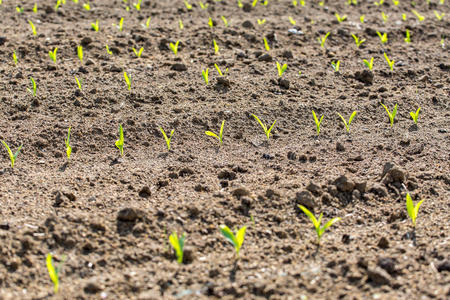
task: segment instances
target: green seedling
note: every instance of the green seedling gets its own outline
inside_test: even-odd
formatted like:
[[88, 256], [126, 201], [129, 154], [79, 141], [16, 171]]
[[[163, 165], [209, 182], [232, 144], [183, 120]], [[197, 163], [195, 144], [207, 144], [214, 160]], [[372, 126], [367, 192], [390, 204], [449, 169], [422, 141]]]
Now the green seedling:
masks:
[[4, 140], [1, 141], [4, 146], [7, 150], [11, 163], [11, 168], [14, 168], [14, 165], [18, 155], [20, 153], [20, 149], [21, 151], [23, 145], [20, 145], [16, 152], [13, 154], [12, 150], [10, 148]]
[[227, 19], [223, 16], [221, 16], [221, 18], [224, 23], [225, 27], [228, 27], [229, 24]]
[[17, 5], [16, 10], [19, 14], [24, 12], [24, 8], [20, 6], [18, 6]]
[[209, 74], [209, 68], [206, 68], [206, 70], [202, 70], [202, 77], [206, 84], [207, 86], [209, 82], [209, 77], [208, 72]]
[[417, 219], [419, 209], [421, 205], [424, 200], [421, 200], [414, 206], [413, 202], [409, 193], [407, 193], [406, 198], [406, 205], [408, 214], [411, 219], [413, 227], [414, 229], [416, 225], [416, 217]]
[[118, 27], [119, 31], [123, 31], [123, 28], [124, 18], [122, 17], [119, 22], [119, 23]]
[[361, 15], [360, 18], [360, 22], [363, 23], [365, 22], [365, 15]]
[[388, 39], [387, 34], [386, 32], [382, 34], [378, 31], [377, 30], [377, 35], [378, 35], [382, 44], [383, 44], [387, 43]]
[[113, 53], [110, 49], [108, 45], [105, 45], [106, 50], [109, 55], [113, 55]]
[[28, 22], [32, 30], [33, 35], [36, 36], [37, 34], [36, 28], [32, 21], [30, 20], [28, 20]]
[[335, 16], [338, 22], [340, 23], [346, 20], [347, 18], [347, 16], [345, 15], [341, 16], [337, 13], [335, 13]]
[[340, 60], [336, 61], [338, 62], [332, 62], [334, 61], [331, 62], [332, 68], [333, 68], [335, 72], [339, 72], [340, 64]]
[[323, 214], [324, 213], [321, 213], [318, 220], [316, 218], [313, 213], [309, 211], [305, 206], [299, 205], [298, 207], [308, 216], [311, 221], [312, 222], [317, 234], [317, 240], [318, 244], [320, 244], [320, 240], [322, 236], [328, 228], [338, 221], [342, 219], [338, 217], [329, 220], [325, 225], [321, 226], [321, 225]]
[[127, 73], [128, 72], [124, 72], [124, 78], [127, 85], [128, 90], [131, 91], [131, 82], [129, 77]]
[[398, 0], [392, 0], [393, 4], [396, 6], [398, 6], [399, 2]]
[[77, 54], [79, 59], [82, 64], [83, 60], [83, 48], [80, 44], [80, 46], [77, 46]]
[[242, 0], [237, 0], [237, 3], [239, 8], [243, 8], [244, 5], [243, 4], [241, 1]]
[[36, 14], [38, 11], [38, 7], [37, 3], [35, 3], [32, 10], [34, 11], [32, 12]]
[[91, 23], [91, 26], [94, 31], [98, 32], [99, 30], [99, 22], [97, 19], [95, 23]]
[[270, 51], [270, 47], [268, 42], [266, 38], [265, 37], [263, 38], [264, 46], [266, 51]]
[[115, 145], [120, 151], [121, 156], [123, 156], [123, 152], [124, 140], [123, 128], [121, 124], [119, 126], [119, 138], [115, 143]]
[[179, 41], [178, 40], [175, 44], [171, 43], [170, 42], [169, 46], [175, 55], [176, 56], [178, 52]]
[[376, 2], [373, 3], [377, 6], [382, 6], [384, 2], [384, 0], [379, 0], [379, 2], [374, 1]]
[[239, 259], [239, 253], [245, 238], [245, 234], [246, 232], [247, 226], [243, 226], [238, 231], [237, 229], [235, 235], [227, 225], [220, 225], [220, 230], [223, 236], [234, 246], [236, 257], [236, 259]]
[[55, 267], [53, 260], [52, 254], [48, 254], [46, 258], [46, 264], [49, 275], [50, 278], [54, 286], [54, 293], [57, 294], [59, 289], [59, 273], [64, 262], [66, 258], [67, 257], [63, 256], [58, 267]]
[[434, 13], [436, 17], [439, 21], [442, 21], [445, 14], [445, 13], [440, 14], [435, 10], [434, 9]]
[[83, 4], [83, 8], [87, 11], [90, 11], [91, 9], [89, 2]]
[[358, 3], [357, 0], [348, 0], [347, 4], [350, 5], [355, 5], [355, 7]]
[[277, 69], [278, 73], [278, 76], [281, 78], [283, 74], [286, 70], [287, 69], [287, 65], [286, 63], [282, 65], [277, 61], [276, 64]]
[[321, 116], [320, 121], [317, 117], [316, 114], [313, 109], [312, 112], [315, 124], [316, 124], [316, 131], [318, 136], [320, 133], [320, 126], [324, 117], [324, 115]]
[[297, 0], [292, 0], [292, 4], [295, 8], [298, 4]]
[[386, 53], [384, 53], [384, 57], [389, 66], [391, 71], [393, 71], [393, 67], [395, 62], [394, 60], [390, 60]]
[[392, 112], [393, 113], [390, 112], [386, 106], [382, 103], [379, 103], [383, 106], [387, 113], [390, 121], [391, 126], [392, 128], [394, 124], [394, 120], [397, 112], [398, 105], [396, 103]]
[[214, 24], [214, 23], [211, 17], [209, 17], [208, 22], [209, 27], [212, 28], [213, 28]]
[[290, 16], [288, 17], [291, 24], [295, 26], [296, 25], [296, 21], [291, 17]]
[[140, 58], [144, 50], [144, 48], [142, 47], [138, 50], [134, 48], [132, 48], [132, 49], [134, 53], [137, 58]]
[[223, 132], [224, 128], [225, 120], [223, 120], [219, 133], [219, 135], [216, 134], [210, 131], [206, 131], [205, 134], [209, 136], [217, 138], [219, 141], [219, 145], [222, 145], [223, 141]]
[[177, 233], [175, 232], [173, 232], [169, 237], [169, 241], [173, 248], [175, 252], [177, 258], [177, 262], [181, 264], [183, 263], [184, 244], [186, 236], [185, 232], [181, 237], [178, 237]]
[[404, 13], [402, 13], [402, 20], [405, 21], [407, 20], [407, 15]]
[[348, 124], [347, 122], [343, 116], [341, 114], [337, 113], [342, 120], [346, 128], [348, 134], [350, 132], [350, 128], [349, 128], [352, 121], [353, 120], [357, 113], [357, 111], [354, 111], [351, 115], [349, 119]]
[[388, 20], [388, 15], [387, 15], [383, 12], [381, 12], [381, 16], [382, 16], [383, 23], [386, 23]]
[[188, 11], [191, 10], [192, 10], [192, 6], [191, 3], [190, 5], [188, 1], [184, 0], [184, 2], [185, 6]]
[[13, 51], [13, 60], [15, 65], [19, 64], [18, 63], [18, 59], [16, 53], [16, 51]]
[[407, 43], [411, 43], [410, 34], [410, 32], [407, 28], [406, 31], [405, 35], [406, 35], [404, 39], [405, 42]]
[[219, 50], [219, 47], [215, 39], [213, 39], [213, 45], [215, 54], [218, 54]]
[[441, 48], [444, 49], [445, 47], [445, 38], [446, 37], [442, 36], [440, 42]]
[[147, 30], [150, 26], [151, 17], [148, 17], [145, 24], [145, 28], [147, 28]]
[[184, 29], [184, 25], [181, 19], [179, 19], [179, 26], [180, 30], [183, 30]]
[[257, 21], [258, 25], [262, 25], [266, 23], [266, 19], [257, 19]]
[[303, 8], [305, 5], [305, 0], [300, 0], [300, 4]]
[[172, 137], [174, 133], [174, 128], [171, 132], [169, 136], [169, 138], [166, 134], [162, 127], [159, 127], [161, 132], [163, 135], [164, 139], [165, 139], [168, 150], [169, 152], [170, 150], [170, 146]]
[[69, 160], [71, 155], [72, 149], [72, 147], [70, 145], [70, 137], [71, 127], [69, 127], [68, 132], [67, 138], [65, 139], [66, 151], [67, 159]]
[[61, 4], [61, 0], [58, 0], [55, 5], [54, 8], [55, 12], [57, 12], [62, 3]]
[[366, 41], [364, 38], [360, 39], [360, 38], [353, 34], [352, 35], [353, 39], [354, 38], [356, 46], [357, 46], [358, 49], [361, 45], [363, 43]]
[[371, 61], [369, 61], [365, 59], [363, 59], [364, 64], [368, 67], [371, 72], [373, 68], [374, 57], [373, 59], [373, 57], [369, 60]]
[[57, 56], [57, 52], [58, 48], [56, 48], [52, 51], [49, 51], [49, 56], [54, 63], [56, 64]]
[[139, 2], [133, 4], [133, 5], [137, 11], [140, 11], [141, 7], [142, 0], [137, 1]]
[[35, 81], [32, 76], [31, 78], [30, 76], [30, 80], [32, 84], [32, 89], [28, 88], [27, 89], [28, 92], [34, 97], [36, 96], [37, 86]]
[[75, 75], [75, 80], [77, 84], [79, 90], [82, 91], [82, 85], [81, 80], [79, 80]]
[[227, 67], [223, 73], [217, 64], [214, 64], [215, 67], [217, 71], [221, 77], [226, 75], [227, 71], [228, 73], [228, 69]]
[[324, 6], [324, 2], [326, 1], [323, 0], [319, 2], [319, 6], [322, 6], [320, 7]]
[[267, 127], [256, 115], [252, 114], [252, 115], [261, 126], [263, 129], [266, 135], [268, 141], [269, 141], [272, 129], [273, 129], [276, 122], [276, 119], [273, 123], [270, 128], [267, 128]]
[[259, 0], [253, 0], [252, 5], [252, 7], [255, 7]]
[[418, 122], [419, 113], [421, 108], [422, 107], [419, 107], [416, 112], [410, 112], [410, 115], [416, 125]]
[[420, 22], [424, 21], [425, 17], [421, 15], [420, 14], [420, 13], [415, 10], [410, 11], [417, 17]]
[[209, 4], [207, 3], [204, 4], [204, 3], [200, 1], [198, 2], [202, 10], [206, 10], [208, 8]]
[[325, 43], [327, 39], [330, 34], [330, 32], [328, 32], [324, 35], [326, 36], [320, 37], [319, 36], [318, 40], [320, 44], [321, 47], [324, 48]]

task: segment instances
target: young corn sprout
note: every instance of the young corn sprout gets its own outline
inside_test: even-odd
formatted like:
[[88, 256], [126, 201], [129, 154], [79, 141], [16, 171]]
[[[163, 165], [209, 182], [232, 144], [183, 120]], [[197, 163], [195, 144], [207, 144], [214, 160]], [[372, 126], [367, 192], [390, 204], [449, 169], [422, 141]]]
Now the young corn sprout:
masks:
[[324, 35], [326, 36], [320, 37], [319, 36], [318, 40], [320, 44], [321, 47], [324, 48], [325, 43], [327, 39], [330, 34], [330, 32], [328, 32]]
[[257, 4], [259, 0], [253, 0], [252, 5], [252, 7], [255, 7]]
[[209, 27], [212, 28], [213, 28], [214, 24], [214, 23], [211, 17], [209, 17], [208, 22]]
[[373, 57], [369, 60], [363, 59], [364, 64], [368, 67], [371, 72], [373, 68], [374, 57], [373, 59]]
[[317, 117], [316, 114], [313, 109], [312, 112], [315, 124], [316, 124], [316, 131], [318, 136], [320, 133], [320, 126], [324, 117], [324, 115], [321, 116], [320, 121]]
[[192, 9], [192, 5], [190, 5], [188, 1], [184, 0], [184, 2], [185, 6], [188, 11]]
[[109, 55], [113, 55], [113, 53], [110, 49], [108, 45], [105, 45], [106, 50]]
[[321, 213], [318, 220], [316, 218], [313, 213], [309, 211], [305, 206], [299, 205], [299, 207], [309, 218], [313, 224], [317, 234], [317, 243], [320, 244], [320, 240], [322, 236], [328, 228], [338, 221], [342, 219], [338, 217], [330, 220], [324, 225], [322, 227], [321, 225], [323, 215], [323, 213]]
[[397, 112], [398, 105], [396, 103], [392, 112], [393, 113], [390, 112], [386, 106], [382, 103], [381, 104], [380, 102], [381, 106], [383, 106], [387, 113], [390, 121], [390, 122], [392, 128], [394, 124], [394, 120]]
[[347, 18], [347, 16], [345, 15], [341, 16], [337, 13], [335, 13], [335, 16], [339, 23], [340, 23], [346, 20]]
[[244, 5], [243, 4], [241, 0], [237, 0], [237, 3], [239, 8], [243, 8]]
[[410, 115], [416, 125], [418, 122], [419, 113], [421, 108], [422, 107], [419, 107], [416, 112], [410, 112]]
[[206, 84], [207, 86], [209, 82], [209, 77], [208, 72], [209, 74], [209, 68], [206, 68], [206, 70], [202, 70], [202, 77]]
[[265, 37], [263, 38], [264, 46], [266, 51], [270, 51], [270, 47], [266, 38]]
[[393, 4], [396, 6], [398, 6], [399, 2], [398, 0], [392, 0]]
[[209, 4], [207, 3], [204, 4], [204, 3], [200, 1], [198, 2], [202, 10], [206, 10], [208, 8]]
[[134, 48], [132, 48], [132, 49], [134, 53], [137, 58], [140, 58], [144, 50], [144, 48], [142, 47], [138, 50]]
[[91, 9], [89, 2], [87, 2], [83, 4], [83, 8], [87, 11], [90, 11]]
[[223, 16], [221, 16], [222, 21], [224, 22], [224, 26], [227, 27], [228, 27], [228, 23], [229, 24], [227, 19]]
[[183, 262], [184, 244], [186, 236], [185, 232], [181, 237], [180, 236], [179, 238], [176, 232], [173, 232], [169, 237], [169, 241], [173, 248], [175, 252], [177, 258], [177, 262], [180, 264], [184, 263]]
[[46, 264], [49, 275], [50, 278], [54, 286], [54, 293], [57, 294], [59, 289], [59, 273], [64, 262], [66, 258], [67, 257], [63, 256], [58, 267], [55, 267], [52, 254], [48, 254], [46, 257]]
[[389, 66], [390, 70], [393, 71], [394, 64], [395, 62], [394, 60], [390, 60], [386, 53], [384, 53], [384, 57]]
[[373, 3], [377, 6], [382, 6], [384, 2], [384, 0], [379, 0], [379, 2], [374, 1], [376, 2]]
[[205, 134], [209, 136], [214, 137], [219, 140], [219, 145], [222, 145], [223, 141], [223, 132], [224, 128], [225, 120], [223, 120], [219, 133], [219, 135], [216, 134], [210, 131], [206, 131]]
[[286, 63], [282, 65], [277, 61], [276, 64], [277, 69], [278, 73], [278, 76], [281, 78], [283, 74], [286, 70], [287, 69], [287, 65]]
[[56, 64], [57, 56], [57, 52], [58, 48], [56, 48], [52, 51], [49, 51], [49, 56], [54, 63]]
[[124, 19], [123, 17], [119, 20], [119, 24], [118, 27], [119, 31], [123, 31], [123, 27]]
[[365, 19], [365, 15], [361, 15], [360, 18], [360, 22], [363, 23], [364, 23]]
[[384, 24], [385, 23], [386, 23], [388, 19], [388, 15], [387, 15], [383, 12], [381, 12], [381, 16]]
[[235, 235], [227, 225], [220, 225], [220, 230], [223, 236], [234, 246], [236, 257], [236, 259], [239, 259], [239, 253], [245, 238], [245, 234], [246, 232], [247, 226], [243, 226], [238, 231], [237, 229]]
[[258, 25], [262, 25], [266, 23], [266, 19], [257, 19], [257, 21]]
[[357, 111], [354, 111], [351, 115], [349, 119], [348, 124], [347, 122], [343, 116], [341, 114], [337, 113], [342, 120], [346, 128], [348, 134], [350, 132], [350, 128], [349, 128], [352, 121], [353, 120], [357, 113]]
[[128, 77], [127, 72], [124, 72], [124, 78], [127, 85], [128, 90], [131, 91], [131, 82], [129, 76]]
[[339, 72], [340, 64], [340, 60], [339, 60], [335, 62], [333, 61], [331, 62], [332, 68], [333, 68], [335, 72]]
[[115, 146], [120, 150], [120, 153], [123, 157], [123, 153], [124, 139], [123, 128], [121, 124], [119, 126], [119, 139], [115, 142]]
[[57, 12], [62, 3], [61, 4], [61, 0], [58, 0], [55, 5], [54, 8], [55, 12]]
[[424, 21], [425, 17], [420, 14], [420, 13], [413, 9], [411, 12], [417, 17], [420, 22]]
[[226, 75], [227, 71], [228, 73], [228, 69], [227, 67], [223, 73], [217, 64], [214, 64], [215, 67], [217, 71], [221, 77]]
[[353, 34], [352, 35], [353, 39], [354, 38], [356, 46], [357, 46], [358, 49], [361, 45], [363, 43], [366, 41], [364, 38], [360, 39], [360, 38]]
[[133, 5], [137, 11], [140, 11], [141, 7], [142, 0], [137, 1], [139, 2], [133, 4]]
[[27, 89], [28, 92], [34, 97], [36, 96], [37, 86], [35, 81], [32, 76], [31, 78], [30, 76], [30, 80], [32, 84], [32, 89], [28, 88]]
[[68, 132], [67, 138], [65, 139], [66, 151], [67, 159], [69, 160], [71, 155], [72, 149], [72, 147], [70, 145], [70, 137], [71, 127], [69, 127]]
[[147, 30], [150, 26], [151, 17], [148, 17], [145, 24], [145, 28], [147, 28]]
[[266, 135], [268, 142], [270, 137], [272, 129], [273, 129], [276, 122], [276, 119], [273, 123], [270, 128], [267, 128], [267, 127], [256, 115], [252, 114], [252, 115], [261, 126], [263, 129]]
[[38, 7], [37, 3], [35, 3], [32, 10], [34, 14], [35, 12], [35, 15], [38, 11]]
[[215, 53], [216, 54], [218, 54], [219, 50], [219, 47], [215, 39], [213, 39], [213, 45]]
[[36, 28], [32, 21], [30, 20], [28, 20], [28, 22], [32, 30], [33, 35], [36, 36], [37, 34]]
[[178, 40], [175, 44], [171, 43], [169, 43], [169, 46], [175, 55], [176, 56], [178, 52], [179, 41]]
[[168, 137], [162, 127], [159, 127], [161, 132], [162, 133], [166, 143], [168, 150], [169, 152], [170, 150], [171, 140], [174, 133], [174, 128], [171, 132], [169, 136]]
[[80, 46], [77, 46], [77, 54], [79, 59], [82, 64], [83, 60], [83, 48], [80, 44]]
[[13, 54], [13, 60], [15, 65], [17, 65], [18, 61], [17, 54], [16, 56], [16, 52], [14, 49]]
[[421, 205], [424, 200], [419, 201], [416, 205], [415, 207], [409, 193], [407, 193], [406, 198], [406, 205], [408, 214], [411, 219], [413, 227], [414, 228], [415, 228], [416, 222], [416, 217], [417, 219], [419, 209]]
[[99, 30], [99, 22], [97, 19], [95, 23], [91, 23], [91, 26], [94, 31], [98, 32]]
[[402, 13], [402, 20], [405, 21], [407, 20], [407, 15], [404, 13]]
[[386, 32], [382, 34], [378, 31], [377, 30], [377, 35], [378, 35], [382, 44], [383, 44], [387, 43], [388, 39], [387, 34]]
[[407, 28], [406, 31], [404, 41], [407, 43], [411, 43], [410, 34], [410, 32]]
[[16, 10], [19, 14], [24, 12], [24, 8], [20, 6], [18, 6], [17, 5]]
[[296, 24], [296, 22], [293, 18], [289, 16], [289, 18], [288, 16], [290, 22], [294, 27]]
[[445, 13], [440, 14], [435, 10], [434, 9], [434, 13], [436, 17], [439, 21], [442, 21], [445, 14]]
[[82, 84], [80, 79], [78, 79], [75, 75], [75, 80], [77, 84], [79, 90], [82, 91]]
[[11, 168], [14, 168], [14, 165], [18, 155], [19, 154], [21, 149], [23, 145], [20, 145], [16, 152], [13, 154], [12, 150], [10, 148], [4, 140], [1, 140], [2, 143], [6, 149], [8, 153], [11, 163]]

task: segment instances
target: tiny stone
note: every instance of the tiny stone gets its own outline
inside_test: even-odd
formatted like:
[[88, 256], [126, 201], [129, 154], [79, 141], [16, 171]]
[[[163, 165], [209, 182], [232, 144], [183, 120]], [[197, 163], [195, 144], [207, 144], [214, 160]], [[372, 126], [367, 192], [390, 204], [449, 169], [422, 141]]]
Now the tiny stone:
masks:
[[382, 249], [386, 249], [389, 248], [389, 242], [385, 237], [381, 237], [377, 245], [378, 247]]

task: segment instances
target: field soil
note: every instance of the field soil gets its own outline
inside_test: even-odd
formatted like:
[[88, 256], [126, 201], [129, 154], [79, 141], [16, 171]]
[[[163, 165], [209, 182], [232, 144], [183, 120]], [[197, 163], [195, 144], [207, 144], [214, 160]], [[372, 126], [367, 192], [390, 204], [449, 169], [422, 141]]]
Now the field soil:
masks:
[[[5, 1], [0, 6], [0, 140], [6, 141], [13, 151], [23, 145], [12, 169], [6, 147], [0, 147], [0, 299], [448, 299], [450, 295], [450, 163], [450, 114], [449, 1], [418, 1], [415, 7], [405, 0], [396, 6], [390, 0], [379, 6], [368, 0], [349, 6], [346, 1], [305, 1], [307, 5], [294, 7], [290, 1], [272, 1], [254, 6], [246, 0], [241, 9], [235, 1], [207, 1], [205, 10], [196, 2], [189, 11], [182, 1], [143, 1], [140, 10], [119, 0], [92, 0], [89, 11], [69, 0], [55, 11], [55, 1], [38, 1], [38, 12], [33, 12], [34, 1]], [[327, 221], [338, 216], [342, 219], [329, 228], [317, 246], [315, 229], [297, 205], [302, 204]], [[233, 229], [248, 226], [239, 261], [235, 259], [233, 247], [218, 230], [223, 223]], [[55, 297], [44, 259], [52, 252], [56, 266], [62, 259], [59, 292]], [[168, 240], [171, 232], [186, 233], [184, 264], [178, 264]], [[405, 197], [409, 192], [415, 204], [423, 198], [414, 231], [406, 210]], [[269, 141], [252, 113], [268, 125], [277, 120]], [[223, 145], [204, 133], [208, 130], [218, 133], [224, 119]], [[124, 131], [124, 155], [115, 147], [120, 123]], [[167, 133], [174, 129], [170, 153], [158, 127], [162, 126]], [[68, 162], [64, 140], [70, 126], [72, 153]], [[392, 127], [382, 103], [391, 111], [398, 103], [398, 111]], [[348, 134], [337, 112], [347, 120], [357, 110]], [[324, 117], [317, 136], [312, 110]], [[288, 65], [280, 80], [275, 62]], [[362, 59], [374, 58], [374, 69], [369, 72]], [[367, 39], [358, 49], [351, 34]], [[382, 45], [376, 31], [387, 33], [388, 41]], [[37, 83], [36, 97], [26, 90], [32, 88], [30, 77]], [[49, 57], [48, 52], [58, 47], [56, 64]], [[209, 85], [202, 80], [202, 70], [209, 69]], [[417, 125], [409, 116], [421, 107]], [[132, 80], [130, 92], [124, 80], [124, 70]], [[331, 32], [322, 49], [317, 39]], [[383, 54], [396, 62], [391, 72]], [[83, 63], [78, 59], [76, 48], [83, 46]], [[176, 57], [169, 44], [180, 41]], [[336, 73], [330, 63], [340, 60], [340, 70]], [[213, 64], [228, 72], [221, 78]], [[411, 34], [411, 43], [404, 42], [407, 28]], [[348, 15], [340, 24], [334, 14]], [[412, 12], [413, 8], [425, 18], [422, 22]], [[90, 26], [99, 19], [99, 33]], [[433, 11], [446, 14], [439, 22]], [[37, 35], [33, 36], [29, 20], [35, 25]], [[140, 59], [132, 52], [144, 48]], [[75, 77], [81, 81], [82, 91], [78, 90]], [[220, 49], [214, 54], [213, 39]], [[271, 50], [264, 49], [264, 36]], [[123, 31], [117, 27], [123, 16]], [[381, 11], [389, 17], [383, 23]], [[210, 16], [214, 27], [207, 25]]]

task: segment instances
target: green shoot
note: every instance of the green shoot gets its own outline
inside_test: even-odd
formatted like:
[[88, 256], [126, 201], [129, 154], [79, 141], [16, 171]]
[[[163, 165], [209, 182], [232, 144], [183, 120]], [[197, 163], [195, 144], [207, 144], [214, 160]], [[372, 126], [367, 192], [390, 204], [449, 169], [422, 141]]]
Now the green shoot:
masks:
[[144, 48], [142, 47], [138, 50], [134, 48], [132, 48], [132, 49], [134, 53], [137, 58], [140, 58], [143, 52]]
[[123, 28], [124, 18], [122, 17], [119, 22], [119, 23], [118, 27], [119, 31], [123, 31]]
[[131, 82], [129, 76], [128, 77], [127, 72], [124, 72], [124, 78], [127, 85], [128, 90], [131, 91]]
[[374, 57], [373, 59], [373, 57], [369, 60], [371, 61], [369, 61], [365, 59], [363, 59], [364, 64], [368, 67], [371, 72], [373, 68]]
[[70, 137], [71, 127], [69, 127], [68, 132], [67, 139], [65, 139], [66, 151], [67, 159], [69, 160], [71, 155], [72, 149], [72, 147], [70, 145]]
[[267, 128], [267, 127], [256, 115], [252, 114], [252, 115], [261, 126], [263, 129], [266, 135], [268, 142], [270, 137], [272, 129], [273, 129], [276, 122], [276, 119], [273, 123], [270, 128]]
[[394, 60], [390, 60], [386, 53], [384, 53], [384, 55], [385, 59], [389, 66], [391, 71], [393, 71], [393, 67], [395, 62]]
[[179, 41], [178, 40], [175, 44], [171, 43], [170, 42], [169, 46], [175, 55], [176, 56], [178, 52]]
[[123, 157], [123, 153], [124, 139], [123, 128], [121, 124], [119, 126], [119, 139], [115, 142], [115, 146], [120, 150], [120, 153]]
[[327, 39], [330, 34], [330, 32], [327, 32], [325, 36], [321, 37], [318, 38], [318, 40], [322, 48], [324, 48], [325, 43]]
[[206, 10], [208, 8], [209, 4], [207, 3], [204, 4], [204, 3], [200, 1], [198, 2], [201, 8], [201, 9]]
[[52, 51], [49, 51], [49, 56], [54, 63], [56, 64], [57, 56], [57, 52], [58, 48], [56, 48]]
[[286, 63], [282, 65], [277, 61], [276, 64], [277, 69], [278, 73], [278, 76], [281, 78], [283, 74], [286, 70], [287, 69], [287, 65]]
[[217, 138], [219, 140], [219, 144], [222, 145], [223, 141], [223, 132], [224, 128], [225, 120], [223, 120], [219, 133], [219, 135], [216, 134], [210, 131], [206, 131], [205, 134], [209, 136]]
[[208, 22], [209, 27], [212, 28], [213, 28], [214, 24], [213, 19], [212, 21], [211, 17], [209, 17]]
[[238, 6], [239, 8], [243, 8], [243, 2], [242, 4], [241, 0], [237, 0]]
[[169, 237], [169, 241], [173, 248], [175, 252], [177, 258], [177, 262], [181, 264], [183, 263], [184, 241], [185, 242], [186, 235], [184, 232], [183, 234], [180, 238], [178, 237], [176, 232], [173, 232]]
[[145, 26], [147, 28], [151, 27], [150, 26], [151, 17], [148, 17], [146, 21]]
[[215, 39], [213, 39], [213, 45], [215, 53], [216, 54], [218, 54], [219, 50], [219, 47]]
[[11, 163], [11, 168], [14, 168], [14, 165], [17, 157], [22, 147], [22, 145], [20, 145], [16, 152], [13, 154], [11, 149], [10, 148], [4, 140], [1, 140], [2, 144], [4, 145], [7, 150]]
[[424, 21], [425, 17], [421, 15], [420, 14], [420, 13], [415, 10], [410, 11], [418, 18], [420, 22]]
[[110, 49], [108, 45], [105, 45], [106, 50], [109, 55], [113, 55], [113, 53]]
[[36, 96], [37, 86], [35, 81], [32, 76], [31, 78], [30, 76], [30, 80], [32, 84], [32, 89], [27, 88], [27, 91], [34, 97]]
[[138, 3], [134, 3], [133, 6], [137, 9], [135, 10], [140, 11], [141, 7], [142, 0], [139, 0]]
[[393, 4], [396, 6], [398, 6], [399, 2], [398, 0], [392, 0]]
[[295, 26], [296, 25], [296, 21], [291, 17], [290, 16], [288, 17], [291, 24]]
[[15, 65], [19, 64], [18, 63], [18, 60], [15, 49], [13, 52], [13, 60]]
[[441, 36], [440, 44], [443, 50], [445, 47], [445, 40], [444, 36]]
[[301, 76], [302, 72], [303, 71], [298, 71], [299, 76]]
[[363, 23], [364, 23], [365, 19], [365, 15], [361, 15], [360, 18], [360, 22]]
[[224, 23], [225, 27], [228, 27], [228, 23], [229, 24], [227, 20], [224, 16], [221, 16], [221, 18]]
[[75, 80], [77, 84], [79, 90], [82, 91], [82, 85], [81, 80], [79, 80], [75, 75]]
[[30, 20], [28, 20], [28, 24], [29, 23], [32, 30], [33, 35], [36, 36], [37, 34], [36, 28], [32, 21]]
[[402, 20], [405, 21], [407, 20], [407, 15], [404, 13], [402, 13]]
[[23, 7], [19, 6], [18, 7], [17, 5], [16, 10], [19, 14], [22, 13], [23, 13], [24, 9]]
[[171, 132], [169, 136], [169, 138], [166, 134], [162, 127], [160, 127], [160, 130], [163, 135], [164, 139], [165, 139], [168, 150], [169, 151], [170, 151], [170, 147], [171, 139], [174, 133], [174, 128]]
[[377, 33], [379, 37], [382, 44], [383, 44], [387, 43], [388, 39], [387, 37], [387, 33], [385, 33], [381, 34], [378, 30]]
[[258, 25], [262, 25], [266, 23], [266, 19], [257, 19], [257, 21]]
[[91, 8], [89, 3], [88, 2], [83, 4], [83, 8], [87, 11], [90, 11]]
[[445, 14], [445, 13], [440, 14], [435, 10], [434, 9], [434, 13], [436, 17], [439, 21], [442, 21]]
[[99, 30], [99, 22], [97, 19], [95, 23], [91, 23], [91, 26], [94, 31], [98, 32]]
[[333, 68], [335, 72], [339, 72], [340, 64], [340, 60], [336, 61], [338, 62], [332, 62], [334, 61], [331, 62], [332, 68]]
[[266, 51], [270, 51], [270, 47], [266, 38], [265, 37], [263, 38], [264, 46]]
[[379, 0], [379, 2], [375, 2], [373, 3], [377, 6], [382, 6], [384, 2], [384, 0]]
[[55, 5], [54, 8], [55, 12], [57, 12], [62, 3], [61, 4], [61, 0], [58, 0]]
[[390, 112], [386, 106], [382, 103], [379, 103], [383, 106], [387, 113], [390, 121], [391, 126], [392, 128], [394, 124], [394, 120], [397, 112], [398, 105], [396, 103], [392, 112], [393, 113]]
[[221, 225], [220, 228], [222, 234], [234, 247], [236, 255], [236, 258], [239, 259], [239, 253], [245, 238], [245, 234], [246, 232], [247, 226], [243, 226], [238, 231], [237, 229], [235, 235], [227, 225]]
[[363, 38], [361, 39], [356, 36], [357, 35], [352, 34], [353, 39], [354, 38], [356, 46], [358, 47], [356, 48], [359, 48], [361, 44], [365, 42], [366, 40]]
[[62, 260], [57, 268], [54, 266], [52, 254], [48, 254], [46, 258], [46, 264], [49, 275], [50, 278], [53, 283], [54, 287], [54, 293], [56, 294], [58, 293], [59, 285], [59, 273], [63, 264], [65, 260], [65, 256], [63, 256]]
[[421, 107], [419, 107], [416, 112], [410, 112], [410, 116], [411, 116], [415, 124], [419, 123], [418, 122], [418, 118]]
[[179, 19], [179, 26], [180, 30], [183, 30], [184, 29], [184, 25], [181, 19]]
[[321, 116], [320, 121], [317, 117], [316, 114], [313, 109], [312, 112], [315, 124], [316, 124], [316, 131], [318, 136], [320, 133], [320, 126], [324, 117], [324, 115]]
[[228, 69], [227, 67], [223, 73], [217, 64], [214, 64], [215, 67], [217, 71], [221, 77], [225, 75], [226, 75], [227, 71], [228, 73]]
[[388, 19], [388, 15], [387, 15], [383, 12], [381, 12], [381, 16], [382, 16], [383, 23], [386, 23]]
[[350, 132], [350, 128], [349, 128], [352, 121], [356, 115], [357, 113], [357, 111], [354, 111], [351, 115], [349, 119], [348, 124], [345, 119], [341, 114], [337, 113], [342, 120], [345, 126], [348, 133]]
[[295, 8], [298, 4], [297, 0], [292, 0], [292, 4]]
[[318, 220], [316, 218], [307, 208], [301, 205], [299, 205], [299, 207], [309, 218], [313, 224], [317, 234], [317, 240], [318, 244], [320, 244], [320, 240], [325, 231], [332, 225], [338, 221], [342, 219], [338, 217], [330, 220], [325, 224], [326, 225], [321, 226], [322, 216], [323, 218], [323, 213], [321, 213]]
[[209, 68], [206, 68], [206, 70], [202, 70], [202, 76], [207, 86], [209, 82], [209, 78], [208, 80], [209, 77], [208, 75], [209, 71]]
[[406, 198], [406, 205], [408, 214], [412, 221], [413, 227], [414, 228], [415, 228], [416, 222], [416, 217], [417, 219], [419, 209], [421, 205], [424, 200], [421, 200], [414, 206], [413, 202], [409, 193], [407, 193]]
[[186, 8], [188, 11], [192, 9], [192, 5], [190, 5], [188, 1], [184, 0], [184, 5], [185, 3]]
[[411, 43], [410, 34], [410, 32], [407, 28], [406, 31], [406, 38], [405, 36], [404, 40], [406, 43]]
[[77, 46], [77, 54], [79, 59], [82, 64], [83, 60], [83, 48], [80, 44], [80, 46]]
[[36, 14], [38, 12], [38, 8], [37, 3], [35, 3], [32, 10], [34, 11], [32, 12]]
[[345, 16], [344, 14], [342, 17], [337, 13], [335, 13], [335, 16], [339, 23], [340, 23], [346, 20], [347, 18], [346, 14]]
[[255, 7], [259, 0], [253, 0], [252, 5], [252, 7]]

